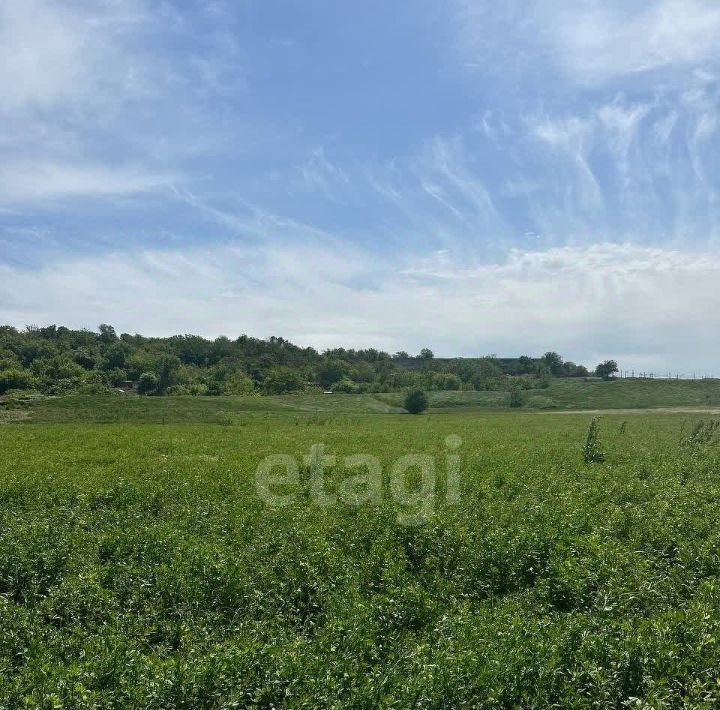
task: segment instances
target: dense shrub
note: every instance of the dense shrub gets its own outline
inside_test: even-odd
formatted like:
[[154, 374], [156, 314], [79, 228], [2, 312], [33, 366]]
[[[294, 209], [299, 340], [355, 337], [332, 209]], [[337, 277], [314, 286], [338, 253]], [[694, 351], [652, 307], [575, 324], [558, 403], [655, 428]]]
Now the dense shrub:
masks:
[[512, 408], [518, 408], [522, 407], [524, 403], [524, 399], [522, 394], [520, 390], [516, 388], [512, 388], [509, 393], [509, 406]]
[[421, 390], [412, 390], [406, 396], [404, 402], [405, 409], [411, 414], [419, 414], [425, 411], [428, 407], [428, 400], [426, 394]]
[[36, 385], [35, 380], [30, 372], [18, 368], [12, 369], [0, 370], [0, 395], [12, 390], [18, 389], [19, 390], [31, 389]]
[[345, 378], [335, 383], [332, 387], [334, 392], [343, 393], [357, 393], [359, 389], [358, 385], [350, 379]]
[[138, 393], [142, 395], [148, 395], [156, 393], [158, 390], [158, 377], [152, 372], [145, 372], [140, 375], [138, 386]]
[[304, 388], [304, 382], [301, 374], [288, 367], [281, 366], [271, 368], [268, 372], [263, 382], [263, 389], [268, 394], [283, 394], [297, 391]]

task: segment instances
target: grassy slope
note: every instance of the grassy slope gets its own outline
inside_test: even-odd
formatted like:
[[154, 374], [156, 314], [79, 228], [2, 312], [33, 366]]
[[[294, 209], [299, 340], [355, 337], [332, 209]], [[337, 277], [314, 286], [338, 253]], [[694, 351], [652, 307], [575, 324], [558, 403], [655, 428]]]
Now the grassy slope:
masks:
[[294, 415], [298, 416], [352, 413], [390, 413], [400, 410], [369, 395], [291, 395], [283, 397], [156, 397], [114, 396], [71, 396], [45, 399], [30, 408], [28, 420], [38, 423], [82, 422], [111, 423], [131, 422], [140, 423], [199, 423], [232, 424], [242, 418]]
[[554, 380], [544, 393], [561, 407], [570, 408], [606, 409], [621, 408], [640, 408], [686, 406], [716, 407], [720, 406], [720, 380], [707, 381], [629, 380], [599, 381], [590, 381]]
[[[570, 379], [554, 379], [546, 389], [525, 391], [524, 395], [529, 409], [618, 409], [666, 407], [720, 407], [720, 381], [678, 381], [644, 380], [587, 381]], [[452, 407], [469, 407], [490, 408], [507, 407], [508, 394], [500, 392], [439, 392], [429, 393], [431, 406], [441, 409]], [[403, 400], [401, 394], [379, 395], [387, 403], [399, 406]]]
[[[106, 423], [130, 421], [140, 423], [198, 422], [231, 424], [240, 419], [284, 415], [309, 416], [396, 413], [402, 412], [403, 395], [399, 393], [372, 395], [332, 395], [310, 394], [269, 397], [174, 397], [152, 398], [129, 396], [74, 396], [43, 400], [30, 408], [28, 420], [38, 422], [89, 422]], [[547, 389], [526, 391], [526, 409], [617, 409], [665, 407], [720, 407], [720, 381], [681, 381], [619, 380], [610, 382], [571, 380], [553, 380]], [[508, 394], [504, 392], [430, 392], [430, 407], [436, 411], [467, 408], [492, 410], [507, 409]], [[12, 418], [7, 413], [0, 421]]]

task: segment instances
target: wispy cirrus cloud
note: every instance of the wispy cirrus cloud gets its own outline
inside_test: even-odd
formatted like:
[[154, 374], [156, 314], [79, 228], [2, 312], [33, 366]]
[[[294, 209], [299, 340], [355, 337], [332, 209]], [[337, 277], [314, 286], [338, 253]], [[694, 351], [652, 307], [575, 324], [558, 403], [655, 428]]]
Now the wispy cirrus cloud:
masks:
[[298, 167], [298, 171], [303, 189], [318, 192], [330, 199], [336, 199], [339, 193], [346, 189], [349, 183], [349, 178], [345, 171], [336, 164], [330, 161], [326, 155], [324, 148], [320, 147], [313, 150], [310, 158]]
[[[541, 111], [526, 109], [514, 117], [486, 112], [476, 126], [452, 135], [436, 135], [413, 154], [387, 162], [345, 164], [340, 178], [334, 180], [331, 171], [323, 171], [323, 188], [341, 195], [351, 194], [368, 216], [364, 231], [384, 236], [386, 243], [411, 243], [413, 248], [446, 248], [471, 259], [495, 258], [510, 247], [547, 247], [612, 240], [645, 243], [711, 245], [720, 240], [720, 224], [715, 207], [720, 184], [713, 167], [720, 154], [720, 134], [714, 117], [720, 108], [718, 86], [706, 81], [687, 97], [674, 93], [639, 99], [616, 94], [596, 103]], [[378, 214], [375, 225], [369, 220]]]
[[20, 205], [35, 201], [49, 202], [58, 199], [76, 196], [89, 197], [127, 195], [157, 191], [170, 186], [177, 181], [177, 176], [150, 173], [141, 167], [135, 168], [131, 166], [110, 167], [102, 165], [84, 164], [71, 164], [36, 162], [31, 165], [25, 162], [3, 164], [0, 168], [0, 205]]

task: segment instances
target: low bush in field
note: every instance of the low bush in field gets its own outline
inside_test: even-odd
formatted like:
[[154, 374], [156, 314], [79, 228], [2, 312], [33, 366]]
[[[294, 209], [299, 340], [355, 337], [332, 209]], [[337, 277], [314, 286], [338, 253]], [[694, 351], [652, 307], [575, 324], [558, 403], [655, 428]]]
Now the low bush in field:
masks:
[[411, 390], [406, 396], [404, 400], [404, 408], [411, 414], [420, 414], [428, 408], [428, 399], [426, 394], [421, 390]]

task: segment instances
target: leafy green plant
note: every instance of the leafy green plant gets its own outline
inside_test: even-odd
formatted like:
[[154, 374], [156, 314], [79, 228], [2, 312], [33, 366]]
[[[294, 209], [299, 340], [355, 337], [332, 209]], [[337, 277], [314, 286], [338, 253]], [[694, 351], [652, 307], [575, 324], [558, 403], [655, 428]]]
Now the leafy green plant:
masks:
[[599, 420], [595, 416], [591, 421], [587, 431], [585, 443], [583, 449], [583, 458], [586, 464], [601, 463], [605, 460], [605, 455], [601, 447], [599, 432]]
[[686, 445], [694, 446], [710, 444], [713, 440], [720, 429], [720, 420], [710, 420], [706, 421], [701, 419], [694, 426], [688, 435], [683, 438], [682, 443]]

